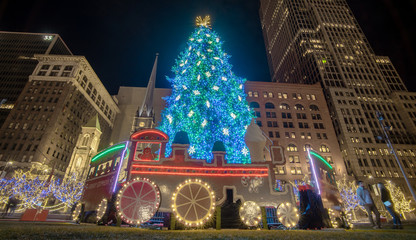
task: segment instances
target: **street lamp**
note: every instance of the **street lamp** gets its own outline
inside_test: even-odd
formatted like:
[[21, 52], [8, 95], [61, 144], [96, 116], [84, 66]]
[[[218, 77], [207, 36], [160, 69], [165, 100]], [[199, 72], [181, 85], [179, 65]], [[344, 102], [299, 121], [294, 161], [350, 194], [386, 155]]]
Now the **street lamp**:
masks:
[[416, 195], [411, 185], [405, 172], [401, 162], [398, 157], [395, 151], [388, 135], [387, 130], [391, 131], [389, 130], [393, 129], [389, 126], [385, 126], [384, 123], [384, 117], [382, 113], [378, 111], [376, 111], [376, 115], [379, 121], [380, 126], [383, 131], [384, 135], [384, 141], [385, 139], [387, 145], [390, 149], [390, 151], [394, 156], [401, 171], [403, 175], [409, 189], [415, 201], [416, 201]]

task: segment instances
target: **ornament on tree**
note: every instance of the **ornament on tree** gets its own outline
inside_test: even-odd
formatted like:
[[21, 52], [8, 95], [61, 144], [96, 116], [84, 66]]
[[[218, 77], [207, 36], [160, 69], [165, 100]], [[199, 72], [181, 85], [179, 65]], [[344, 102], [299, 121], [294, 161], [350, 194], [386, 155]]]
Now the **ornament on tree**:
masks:
[[[250, 155], [244, 140], [246, 130], [246, 126], [250, 124], [253, 114], [247, 103], [243, 85], [246, 80], [237, 76], [231, 71], [232, 67], [229, 61], [230, 56], [224, 53], [218, 34], [210, 29], [210, 17], [197, 17], [197, 29], [189, 38], [186, 48], [180, 55], [172, 69], [175, 74], [174, 78], [168, 78], [173, 87], [171, 96], [165, 98], [167, 106], [162, 113], [162, 120], [159, 129], [167, 133], [170, 140], [167, 145], [166, 156], [170, 156], [172, 143], [176, 134], [181, 131], [186, 132], [193, 147], [190, 156], [196, 159], [207, 159], [208, 162], [212, 161], [212, 148], [215, 142], [219, 141], [223, 142], [227, 153], [225, 157], [228, 163], [235, 163], [244, 164], [251, 163]], [[174, 86], [183, 86], [180, 89]]]

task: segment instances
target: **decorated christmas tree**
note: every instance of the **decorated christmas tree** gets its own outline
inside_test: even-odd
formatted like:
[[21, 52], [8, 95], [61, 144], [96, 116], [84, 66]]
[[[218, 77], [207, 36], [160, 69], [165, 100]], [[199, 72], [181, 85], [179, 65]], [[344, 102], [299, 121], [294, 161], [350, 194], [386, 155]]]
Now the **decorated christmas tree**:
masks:
[[222, 42], [217, 34], [210, 29], [209, 16], [203, 18], [197, 17], [197, 27], [189, 39], [185, 50], [181, 53], [172, 69], [175, 75], [173, 78], [168, 78], [172, 86], [172, 95], [166, 98], [167, 106], [162, 113], [162, 120], [159, 129], [167, 133], [170, 138], [166, 151], [167, 156], [171, 151], [171, 146], [176, 133], [183, 131], [187, 133], [190, 141], [189, 154], [194, 158], [212, 160], [212, 149], [215, 142], [220, 140], [224, 145], [227, 153], [226, 158], [228, 163], [250, 163], [250, 156], [248, 148], [244, 141], [246, 130], [253, 116], [246, 100], [244, 89], [245, 79], [236, 76], [231, 70], [232, 66], [228, 61], [230, 57], [222, 50]]

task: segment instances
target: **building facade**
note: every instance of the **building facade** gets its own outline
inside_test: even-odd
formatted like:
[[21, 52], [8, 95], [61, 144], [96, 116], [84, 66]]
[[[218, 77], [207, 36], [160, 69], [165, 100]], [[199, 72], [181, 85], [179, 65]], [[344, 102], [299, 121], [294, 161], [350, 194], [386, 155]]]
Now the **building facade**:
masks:
[[[321, 0], [261, 0], [260, 16], [272, 81], [287, 83], [313, 84], [318, 82], [322, 85], [334, 127], [348, 173], [354, 175], [357, 179], [366, 180], [373, 184], [387, 178], [392, 179], [406, 190], [402, 175], [394, 158], [382, 137], [382, 132], [375, 112], [380, 112], [385, 116], [387, 124], [392, 126], [389, 136], [405, 168], [409, 178], [415, 178], [416, 172], [414, 167], [416, 147], [415, 134], [408, 129], [414, 130], [414, 122], [410, 120], [410, 116], [400, 111], [400, 104], [406, 100], [396, 101], [401, 96], [408, 96], [407, 106], [414, 106], [415, 102], [410, 97], [405, 86], [388, 58], [375, 55], [346, 1], [342, 0], [327, 1]], [[413, 114], [410, 107], [406, 109]], [[413, 188], [416, 182], [412, 180]]]
[[58, 34], [29, 33], [9, 32], [0, 31], [0, 100], [5, 99], [4, 103], [0, 105], [0, 127], [1, 127], [8, 115], [10, 113], [23, 89], [28, 81], [29, 77], [33, 72], [38, 63], [38, 62], [34, 56], [35, 54], [58, 55], [73, 55], [62, 39]]
[[63, 177], [67, 168], [77, 140], [82, 128], [93, 116], [98, 115], [101, 132], [101, 140], [98, 149], [108, 146], [116, 115], [119, 111], [115, 101], [111, 97], [86, 59], [82, 56], [44, 55], [35, 55], [38, 63], [24, 88], [22, 93], [17, 100], [14, 107], [0, 130], [1, 137], [0, 144], [0, 164], [4, 170], [8, 171], [7, 167], [22, 168], [28, 168], [35, 167], [43, 171], [53, 171], [55, 175]]
[[311, 173], [307, 151], [307, 148], [311, 148], [317, 151], [334, 167], [335, 171], [338, 176], [343, 176], [346, 172], [336, 135], [332, 123], [331, 118], [321, 86], [318, 84], [307, 86], [299, 84], [274, 83], [268, 82], [252, 82], [248, 81], [245, 85], [245, 89], [247, 94], [247, 100], [254, 111], [256, 116], [256, 122], [269, 140], [267, 145], [282, 146], [285, 161], [275, 166], [274, 171], [277, 179], [288, 181], [303, 180], [305, 176], [310, 176]]

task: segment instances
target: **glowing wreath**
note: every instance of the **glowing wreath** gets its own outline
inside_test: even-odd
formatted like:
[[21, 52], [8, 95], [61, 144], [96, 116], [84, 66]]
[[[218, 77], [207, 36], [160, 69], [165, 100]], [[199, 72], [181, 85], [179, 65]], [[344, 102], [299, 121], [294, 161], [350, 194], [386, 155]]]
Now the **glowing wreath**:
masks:
[[158, 187], [152, 182], [146, 178], [138, 178], [125, 183], [121, 190], [119, 191], [116, 204], [118, 213], [124, 222], [131, 224], [140, 224], [145, 222], [151, 219], [157, 211], [159, 207], [160, 203], [160, 193]]
[[239, 214], [242, 221], [248, 226], [257, 226], [259, 223], [261, 219], [261, 211], [260, 206], [256, 203], [252, 201], [247, 201], [240, 207]]
[[215, 209], [215, 197], [214, 193], [211, 188], [208, 184], [198, 179], [189, 179], [183, 183], [178, 186], [172, 197], [173, 202], [172, 205], [172, 209], [175, 214], [176, 218], [187, 226], [196, 227], [203, 225], [207, 221], [211, 218]]

